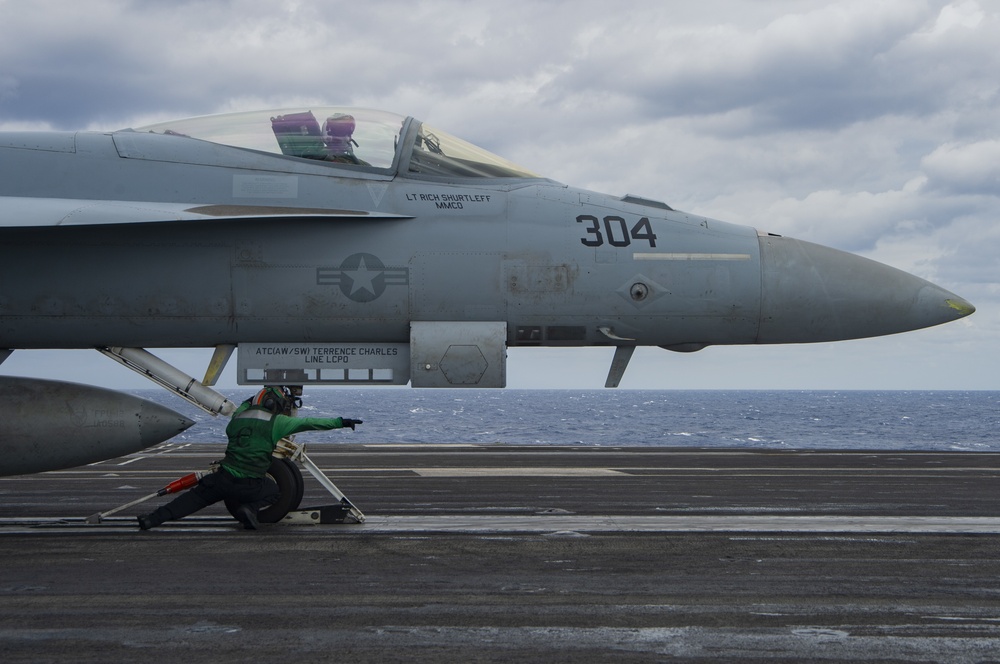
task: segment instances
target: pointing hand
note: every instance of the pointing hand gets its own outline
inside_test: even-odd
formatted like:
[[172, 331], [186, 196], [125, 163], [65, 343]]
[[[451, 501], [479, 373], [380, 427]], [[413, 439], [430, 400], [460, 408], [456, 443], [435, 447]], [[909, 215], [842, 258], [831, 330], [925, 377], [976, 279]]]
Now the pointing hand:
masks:
[[341, 418], [343, 427], [348, 427], [355, 431], [356, 425], [360, 425], [364, 422], [361, 420], [353, 419]]

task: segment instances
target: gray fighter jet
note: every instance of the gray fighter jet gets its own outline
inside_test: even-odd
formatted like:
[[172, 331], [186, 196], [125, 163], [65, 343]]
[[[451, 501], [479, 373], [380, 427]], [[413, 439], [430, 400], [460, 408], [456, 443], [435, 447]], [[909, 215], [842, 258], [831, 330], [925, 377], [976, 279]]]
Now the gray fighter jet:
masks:
[[[212, 383], [235, 350], [239, 384], [410, 384], [415, 387], [504, 387], [506, 349], [530, 346], [615, 346], [607, 386], [617, 386], [636, 345], [686, 352], [712, 345], [823, 342], [891, 334], [945, 323], [973, 313], [973, 305], [929, 282], [879, 263], [819, 245], [675, 210], [663, 202], [630, 195], [617, 197], [576, 189], [542, 177], [411, 117], [371, 110], [314, 107], [202, 117], [113, 132], [5, 132], [0, 141], [0, 349], [52, 348], [96, 348], [177, 392], [191, 394]], [[121, 454], [124, 440], [137, 450], [190, 424], [158, 413], [147, 429], [139, 406], [86, 386], [3, 378], [0, 389], [8, 406], [0, 433], [0, 475], [45, 470]], [[141, 350], [145, 347], [216, 347], [205, 380], [195, 382]], [[87, 421], [105, 436], [87, 436], [88, 456], [66, 426]], [[90, 404], [95, 413], [72, 412], [73, 402]]]

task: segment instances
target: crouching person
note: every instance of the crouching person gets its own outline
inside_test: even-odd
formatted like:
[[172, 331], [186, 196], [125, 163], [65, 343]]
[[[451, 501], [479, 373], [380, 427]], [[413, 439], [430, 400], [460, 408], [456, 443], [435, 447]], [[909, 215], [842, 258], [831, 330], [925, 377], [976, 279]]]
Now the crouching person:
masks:
[[348, 427], [354, 430], [361, 420], [341, 418], [298, 418], [290, 415], [294, 399], [286, 387], [265, 387], [253, 397], [243, 402], [233, 414], [226, 430], [228, 441], [225, 456], [216, 472], [205, 475], [194, 488], [148, 514], [137, 517], [140, 530], [148, 530], [170, 520], [181, 519], [219, 501], [228, 499], [239, 504], [235, 516], [248, 529], [258, 529], [257, 512], [273, 503], [280, 497], [277, 484], [266, 476], [276, 444], [283, 438], [305, 431], [324, 430]]

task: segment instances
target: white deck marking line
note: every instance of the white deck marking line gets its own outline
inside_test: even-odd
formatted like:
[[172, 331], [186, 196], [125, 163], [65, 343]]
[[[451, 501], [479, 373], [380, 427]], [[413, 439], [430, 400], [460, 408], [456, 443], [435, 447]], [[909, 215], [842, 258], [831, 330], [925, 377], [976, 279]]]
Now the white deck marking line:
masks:
[[[798, 516], [718, 515], [671, 516], [583, 515], [425, 515], [385, 516], [368, 514], [364, 524], [332, 524], [325, 526], [314, 525], [272, 524], [268, 528], [307, 528], [338, 535], [363, 532], [388, 534], [422, 532], [466, 533], [476, 535], [502, 533], [534, 533], [553, 536], [598, 533], [624, 534], [641, 532], [652, 533], [794, 533], [806, 535], [862, 533], [953, 534], [977, 534], [1000, 535], [1000, 518], [993, 517]], [[129, 517], [111, 517], [99, 525], [87, 525], [79, 515], [72, 517], [0, 518], [0, 534], [76, 531], [93, 532], [109, 527], [134, 529], [134, 519]], [[176, 522], [169, 522], [161, 528], [169, 532], [212, 532], [235, 527], [235, 522], [229, 517], [195, 516]]]
[[138, 453], [132, 458], [116, 465], [121, 466], [127, 465], [140, 460], [162, 455], [180, 450], [190, 446], [192, 443], [184, 443], [186, 444], [173, 445], [153, 454], [150, 454], [142, 452]]
[[[481, 446], [480, 444], [452, 443], [413, 443], [393, 444], [378, 443], [374, 444], [362, 444], [362, 447], [380, 449], [400, 448], [409, 449], [416, 449], [441, 448], [445, 449], [466, 448], [477, 448]], [[316, 448], [310, 448], [310, 453]], [[323, 444], [331, 444], [329, 443], [320, 443]]]
[[[964, 473], [1000, 474], [1000, 468], [975, 467], [898, 468], [884, 469], [866, 468], [858, 469], [836, 468], [763, 468], [663, 467], [637, 467], [617, 466], [613, 468], [576, 466], [566, 467], [502, 467], [482, 466], [440, 467], [382, 466], [354, 467], [337, 465], [336, 459], [323, 459], [320, 467], [324, 472], [333, 476], [365, 473], [369, 474], [409, 472], [424, 477], [553, 476], [612, 476], [638, 479], [660, 477], [696, 477], [702, 473], [710, 479], [719, 479], [727, 477], [800, 477], [831, 473], [852, 473], [865, 474], [874, 473], [898, 479], [909, 477], [945, 476]], [[45, 475], [92, 477], [100, 478], [105, 468], [47, 471]], [[136, 474], [168, 475], [175, 471], [168, 469], [129, 470]], [[138, 460], [173, 452], [180, 448], [173, 448], [154, 455], [143, 454], [116, 465], [121, 466]], [[192, 454], [188, 452], [183, 458], [219, 458], [220, 453]], [[0, 482], [37, 479], [37, 476], [13, 476], [0, 478]]]
[[607, 468], [565, 467], [440, 467], [436, 468], [415, 468], [407, 469], [422, 477], [488, 477], [492, 476], [515, 477], [578, 477], [626, 475], [620, 471]]
[[445, 531], [478, 533], [501, 532], [591, 533], [596, 532], [618, 533], [627, 532], [784, 532], [807, 533], [967, 533], [1000, 534], [1000, 518], [988, 517], [791, 516], [551, 516], [547, 515], [525, 516], [369, 516], [365, 523], [352, 525], [350, 529], [381, 532]]

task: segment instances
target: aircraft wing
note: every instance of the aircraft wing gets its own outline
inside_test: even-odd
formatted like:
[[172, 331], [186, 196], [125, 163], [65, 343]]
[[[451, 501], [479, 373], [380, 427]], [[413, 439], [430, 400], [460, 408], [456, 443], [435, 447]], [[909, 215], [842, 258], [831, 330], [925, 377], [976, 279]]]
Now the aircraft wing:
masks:
[[407, 219], [411, 216], [372, 211], [358, 210], [222, 204], [218, 205], [162, 202], [21, 197], [1, 196], [0, 201], [0, 227], [12, 228], [23, 227], [74, 226], [223, 220], [242, 219], [289, 219], [348, 220]]

